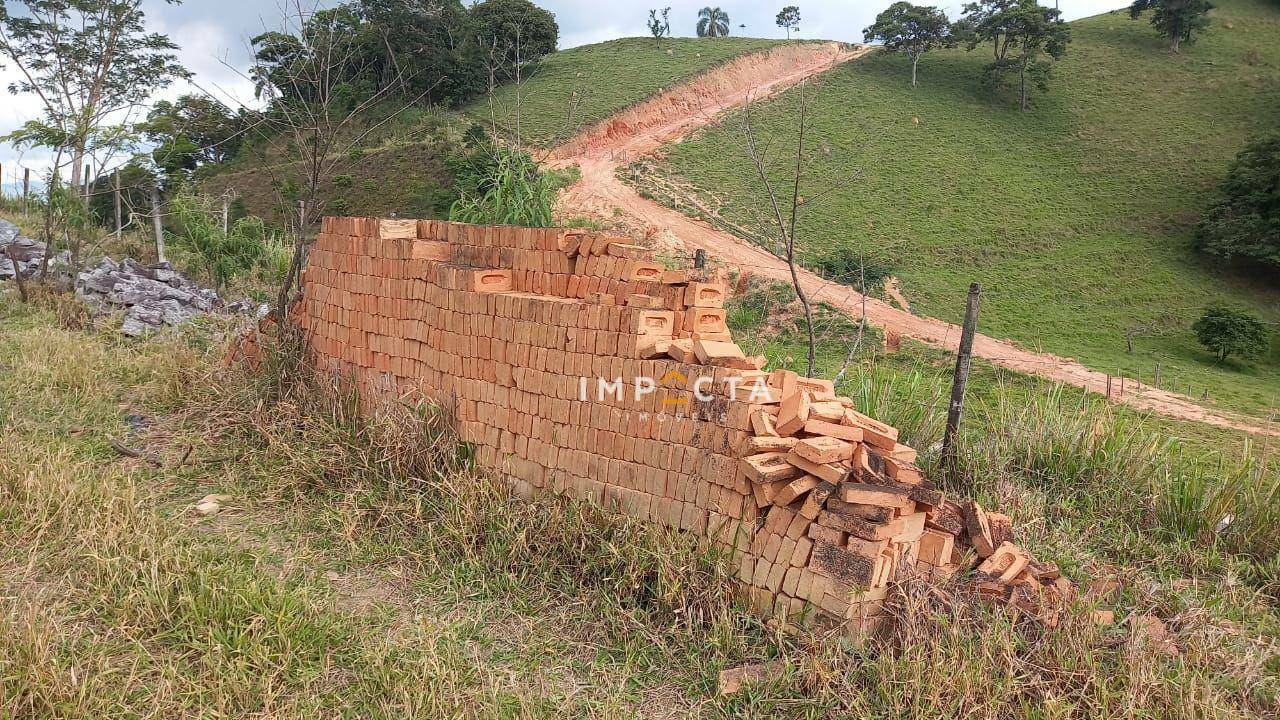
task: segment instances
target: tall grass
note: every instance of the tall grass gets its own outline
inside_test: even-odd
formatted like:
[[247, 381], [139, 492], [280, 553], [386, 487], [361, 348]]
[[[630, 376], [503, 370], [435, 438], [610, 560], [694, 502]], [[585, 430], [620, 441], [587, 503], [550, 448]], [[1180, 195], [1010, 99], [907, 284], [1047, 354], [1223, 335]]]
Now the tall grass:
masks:
[[450, 206], [449, 219], [454, 221], [481, 224], [500, 224], [533, 227], [549, 227], [553, 224], [552, 211], [556, 199], [557, 184], [551, 175], [543, 172], [528, 154], [511, 148], [483, 143], [465, 163], [454, 163], [460, 197]]

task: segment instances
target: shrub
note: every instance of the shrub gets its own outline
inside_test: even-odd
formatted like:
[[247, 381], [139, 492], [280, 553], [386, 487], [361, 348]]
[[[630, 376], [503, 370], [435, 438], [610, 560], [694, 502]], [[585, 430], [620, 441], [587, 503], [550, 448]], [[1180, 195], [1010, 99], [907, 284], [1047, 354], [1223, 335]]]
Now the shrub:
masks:
[[486, 142], [478, 145], [467, 154], [449, 159], [447, 164], [454, 174], [459, 198], [450, 206], [449, 220], [480, 224], [504, 224], [534, 227], [548, 227], [552, 225], [552, 213], [557, 187], [555, 178], [540, 171], [537, 164], [527, 153]]
[[1197, 227], [1196, 236], [1197, 248], [1229, 260], [1236, 258], [1280, 269], [1280, 135], [1255, 141], [1238, 154], [1221, 186], [1221, 199], [1212, 206]]
[[818, 255], [807, 263], [824, 278], [852, 286], [860, 292], [866, 292], [868, 288], [874, 290], [882, 287], [886, 279], [894, 274], [894, 268], [891, 264], [863, 255], [852, 246], [839, 246], [829, 251]]
[[1214, 352], [1219, 362], [1224, 361], [1233, 355], [1245, 358], [1260, 357], [1268, 348], [1267, 330], [1261, 320], [1247, 313], [1223, 307], [1210, 307], [1192, 327], [1198, 341], [1208, 349]]
[[237, 275], [252, 268], [265, 259], [269, 233], [264, 221], [256, 216], [240, 217], [224, 232], [221, 226], [220, 213], [214, 211], [209, 202], [192, 191], [184, 189], [178, 191], [170, 201], [170, 226], [168, 230], [176, 245], [195, 254], [200, 266], [220, 287], [224, 287]]

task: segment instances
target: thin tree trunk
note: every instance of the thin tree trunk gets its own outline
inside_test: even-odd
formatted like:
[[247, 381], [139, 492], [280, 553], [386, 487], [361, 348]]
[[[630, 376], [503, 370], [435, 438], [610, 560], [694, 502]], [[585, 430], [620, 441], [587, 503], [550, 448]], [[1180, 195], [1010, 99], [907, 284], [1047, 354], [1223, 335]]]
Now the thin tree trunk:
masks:
[[19, 293], [21, 301], [27, 303], [29, 298], [27, 288], [17, 258], [13, 255], [12, 250], [13, 245], [9, 245], [5, 247], [5, 255], [13, 266], [15, 276], [15, 280]]
[[1181, 38], [1179, 34], [1175, 34], [1171, 36], [1170, 52], [1176, 54], [1180, 54], [1180, 42]]
[[917, 87], [917, 67], [919, 58], [919, 54], [912, 54], [912, 86], [913, 88]]
[[1020, 69], [1020, 110], [1024, 112], [1027, 110], [1026, 70], [1025, 64]]

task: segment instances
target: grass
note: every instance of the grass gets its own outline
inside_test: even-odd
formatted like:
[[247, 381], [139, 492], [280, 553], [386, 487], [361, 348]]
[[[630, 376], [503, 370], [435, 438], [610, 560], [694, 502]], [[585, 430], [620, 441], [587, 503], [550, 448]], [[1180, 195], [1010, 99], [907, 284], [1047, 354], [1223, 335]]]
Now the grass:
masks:
[[[962, 319], [966, 287], [972, 279], [984, 284], [981, 331], [1081, 361], [1096, 369], [1154, 382], [1158, 365], [1161, 386], [1265, 417], [1280, 404], [1280, 342], [1259, 362], [1219, 364], [1195, 342], [1189, 326], [1208, 304], [1227, 303], [1248, 308], [1274, 327], [1280, 322], [1280, 290], [1271, 279], [1224, 268], [1191, 250], [1191, 231], [1235, 153], [1255, 134], [1280, 129], [1280, 9], [1261, 0], [1223, 0], [1213, 12], [1213, 27], [1198, 43], [1171, 57], [1147, 23], [1131, 21], [1123, 11], [1072, 22], [1073, 42], [1045, 92], [1036, 94], [1030, 112], [1019, 113], [1011, 93], [990, 94], [979, 86], [983, 50], [932, 52], [921, 61], [920, 87], [912, 91], [907, 58], [879, 53], [824, 74], [815, 104], [814, 148], [807, 196], [834, 189], [804, 209], [799, 233], [806, 261], [815, 266], [844, 247], [863, 251], [877, 267], [893, 269], [915, 311], [954, 321]], [[677, 184], [688, 184], [729, 222], [752, 227], [764, 199], [747, 166], [739, 123], [731, 117], [696, 137], [664, 149], [665, 170]], [[755, 108], [754, 123], [763, 138], [772, 138], [775, 179], [782, 178], [794, 143], [793, 112], [803, 90], [792, 90]], [[1125, 332], [1141, 325], [1155, 328], [1135, 338], [1133, 353], [1126, 351]]]
[[769, 48], [780, 43], [775, 40], [731, 37], [719, 38], [668, 38], [657, 46], [652, 38], [633, 37], [614, 40], [560, 51], [540, 61], [521, 84], [518, 104], [516, 84], [509, 82], [499, 87], [491, 98], [481, 98], [464, 109], [466, 116], [487, 125], [494, 121], [502, 134], [515, 135], [519, 109], [519, 134], [524, 142], [540, 147], [550, 147], [569, 137], [580, 128], [602, 120], [617, 111], [635, 104], [653, 94], [742, 54]]
[[[820, 637], [783, 635], [732, 606], [724, 560], [687, 538], [562, 500], [517, 501], [473, 470], [435, 409], [387, 404], [367, 420], [355, 414], [356, 399], [287, 370], [296, 355], [282, 352], [259, 374], [220, 366], [220, 327], [200, 325], [147, 344], [60, 326], [52, 309], [18, 303], [9, 292], [0, 302], [0, 569], [0, 715], [37, 718], [97, 716], [590, 717], [1244, 717], [1272, 715], [1278, 708], [1275, 588], [1249, 575], [1257, 563], [1131, 504], [1152, 487], [1127, 475], [1166, 428], [1088, 403], [1081, 413], [1032, 382], [981, 381], [967, 417], [966, 459], [981, 497], [1013, 514], [1028, 547], [1081, 576], [1116, 576], [1125, 590], [1111, 602], [1119, 614], [1153, 612], [1168, 619], [1183, 653], [1174, 660], [1130, 641], [1124, 628], [1095, 628], [1083, 604], [1052, 631], [971, 602], [964, 593], [937, 595], [908, 583], [898, 601], [899, 634], [862, 646]], [[862, 357], [854, 386], [860, 404], [898, 422], [923, 449], [937, 436], [939, 407], [933, 366], [920, 359], [908, 373], [892, 367], [906, 359]], [[713, 693], [719, 668], [780, 657], [790, 670], [776, 681], [726, 699]], [[202, 519], [191, 506], [209, 492], [225, 496], [221, 514]], [[159, 460], [159, 467], [112, 452], [113, 436]], [[793, 337], [758, 332], [771, 353], [786, 353]], [[750, 302], [734, 307], [738, 323], [762, 312]], [[829, 363], [839, 346], [828, 344], [821, 355]], [[1076, 446], [1061, 443], [1089, 426]]]

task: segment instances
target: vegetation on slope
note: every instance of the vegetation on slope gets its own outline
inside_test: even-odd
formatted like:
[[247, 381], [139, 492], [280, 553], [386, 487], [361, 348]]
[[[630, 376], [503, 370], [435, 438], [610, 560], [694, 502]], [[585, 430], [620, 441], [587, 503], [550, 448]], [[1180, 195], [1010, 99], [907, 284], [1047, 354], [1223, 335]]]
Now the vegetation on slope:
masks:
[[561, 51], [545, 58], [530, 69], [520, 85], [510, 82], [498, 87], [490, 99], [481, 97], [464, 110], [468, 116], [489, 126], [495, 124], [500, 134], [514, 136], [518, 133], [524, 142], [541, 147], [549, 147], [569, 137], [581, 128], [604, 119], [619, 110], [637, 103], [651, 95], [742, 54], [769, 48], [779, 43], [775, 40], [731, 37], [709, 38], [669, 38], [656, 45], [651, 37], [618, 39]]
[[[1096, 368], [1153, 382], [1159, 366], [1161, 387], [1208, 397], [1209, 401], [1265, 414], [1280, 394], [1280, 351], [1252, 363], [1219, 363], [1195, 341], [1190, 326], [1208, 304], [1232, 304], [1251, 309], [1274, 328], [1280, 317], [1280, 289], [1263, 279], [1221, 267], [1192, 249], [1193, 230], [1233, 157], [1253, 137], [1280, 125], [1280, 9], [1259, 0], [1227, 0], [1214, 13], [1214, 28], [1180, 55], [1172, 57], [1146, 24], [1117, 12], [1072, 23], [1074, 41], [1049, 88], [1026, 114], [1017, 112], [1007, 96], [992, 96], [980, 83], [984, 53], [936, 50], [922, 61], [920, 88], [911, 89], [909, 58], [878, 53], [827, 73], [816, 105], [813, 137], [825, 141], [810, 168], [809, 197], [836, 186], [807, 207], [799, 233], [809, 266], [819, 266], [842, 248], [856, 248], [879, 268], [893, 268], [916, 312], [959, 321], [969, 280], [983, 282], [982, 331], [1079, 360]], [[739, 123], [731, 116], [699, 137], [666, 149], [670, 172], [701, 190], [720, 214], [737, 225], [752, 225], [764, 200], [746, 166]], [[799, 93], [792, 91], [757, 107], [752, 123], [773, 142], [778, 176], [783, 176], [795, 129], [791, 121]], [[861, 171], [857, 181], [845, 182], [849, 169]], [[1133, 333], [1134, 352], [1126, 352], [1126, 334]]]

